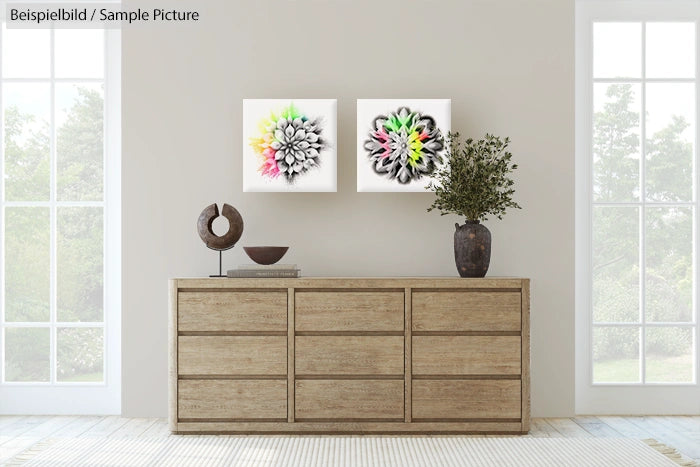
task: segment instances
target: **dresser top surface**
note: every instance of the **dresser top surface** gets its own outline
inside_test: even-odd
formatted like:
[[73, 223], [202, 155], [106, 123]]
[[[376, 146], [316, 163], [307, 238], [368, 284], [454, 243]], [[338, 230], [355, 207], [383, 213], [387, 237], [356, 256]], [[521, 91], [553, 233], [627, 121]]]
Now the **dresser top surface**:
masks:
[[481, 289], [520, 289], [529, 286], [529, 279], [516, 277], [497, 277], [475, 278], [445, 277], [303, 277], [299, 278], [177, 278], [169, 280], [176, 288], [208, 288], [212, 289], [245, 288], [293, 288], [297, 289], [306, 288], [365, 288], [369, 289], [394, 288], [448, 288], [462, 289], [466, 288]]

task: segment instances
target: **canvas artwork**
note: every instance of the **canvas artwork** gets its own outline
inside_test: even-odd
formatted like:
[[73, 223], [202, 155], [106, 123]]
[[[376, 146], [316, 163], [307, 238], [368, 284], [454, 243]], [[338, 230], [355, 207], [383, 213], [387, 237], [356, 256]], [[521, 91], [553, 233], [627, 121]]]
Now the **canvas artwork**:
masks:
[[243, 104], [243, 192], [335, 192], [337, 185], [336, 169], [337, 165], [336, 144], [337, 122], [337, 101], [333, 99], [244, 99]]
[[447, 99], [358, 99], [357, 104], [357, 190], [365, 192], [424, 192], [430, 180], [430, 176], [444, 161], [445, 144], [444, 139], [450, 130], [451, 120], [451, 101]]

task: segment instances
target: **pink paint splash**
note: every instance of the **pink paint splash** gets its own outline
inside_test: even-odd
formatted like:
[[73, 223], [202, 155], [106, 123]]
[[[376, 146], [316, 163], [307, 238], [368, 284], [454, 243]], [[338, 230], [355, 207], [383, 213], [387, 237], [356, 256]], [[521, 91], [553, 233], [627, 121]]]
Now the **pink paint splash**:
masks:
[[265, 159], [259, 169], [262, 175], [274, 178], [278, 177], [280, 175], [280, 171], [277, 166], [275, 157], [276, 153], [272, 148], [268, 147], [262, 152], [262, 155]]

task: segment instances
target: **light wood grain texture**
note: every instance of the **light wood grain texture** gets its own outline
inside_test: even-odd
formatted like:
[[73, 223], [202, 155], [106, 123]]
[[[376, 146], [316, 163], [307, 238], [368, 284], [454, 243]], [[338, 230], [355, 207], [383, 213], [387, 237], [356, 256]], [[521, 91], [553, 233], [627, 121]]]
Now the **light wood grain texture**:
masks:
[[563, 434], [567, 437], [592, 437], [592, 435], [587, 431], [571, 419], [565, 418], [551, 418], [547, 420], [550, 425], [559, 432]]
[[294, 416], [295, 400], [295, 387], [294, 383], [295, 367], [295, 333], [294, 333], [296, 318], [295, 308], [296, 304], [295, 299], [295, 290], [292, 288], [288, 288], [288, 298], [287, 321], [288, 325], [287, 332], [287, 415], [287, 421], [292, 424], [295, 420]]
[[153, 425], [155, 419], [149, 418], [132, 418], [117, 430], [109, 435], [110, 438], [132, 438], [141, 436], [144, 433]]
[[178, 416], [177, 411], [178, 354], [177, 339], [178, 313], [178, 280], [169, 280], [169, 321], [168, 325], [169, 341], [169, 356], [168, 361], [169, 383], [168, 401], [169, 405], [169, 425], [171, 430], [175, 430]]
[[[529, 428], [529, 317], [522, 314], [529, 309], [529, 281], [515, 278], [462, 279], [458, 278], [305, 278], [297, 279], [179, 279], [171, 283], [171, 315], [178, 326], [171, 329], [171, 363], [176, 369], [171, 391], [178, 403], [170, 409], [175, 432], [298, 433], [444, 433], [523, 432]], [[415, 391], [432, 385], [443, 389], [443, 398], [426, 407], [430, 394]]]
[[185, 434], [198, 434], [202, 433], [221, 434], [234, 432], [238, 434], [315, 434], [319, 435], [338, 434], [349, 434], [353, 435], [370, 434], [423, 434], [464, 435], [485, 433], [496, 434], [505, 434], [520, 433], [520, 422], [422, 422], [418, 423], [365, 421], [357, 422], [327, 421], [323, 422], [267, 423], [243, 422], [178, 422], [178, 433]]
[[81, 435], [83, 437], [93, 438], [94, 437], [102, 437], [107, 436], [120, 428], [127, 423], [130, 419], [119, 416], [106, 416]]
[[297, 292], [295, 298], [295, 326], [297, 331], [404, 331], [404, 293], [380, 291], [372, 292], [359, 292], [355, 291], [343, 292]]
[[531, 415], [530, 373], [530, 279], [522, 279], [521, 303], [522, 313], [521, 346], [521, 386], [522, 408], [522, 432], [529, 432]]
[[480, 419], [520, 419], [521, 413], [521, 395], [520, 380], [470, 380], [466, 381], [450, 380], [413, 380], [413, 419]]
[[296, 375], [404, 375], [404, 338], [400, 336], [297, 336], [295, 340], [295, 369]]
[[[33, 417], [27, 419], [30, 428], [23, 430], [20, 435], [5, 439], [6, 435], [5, 429], [0, 434], [0, 465], [7, 465], [3, 460], [13, 457], [43, 439], [52, 435], [67, 425], [72, 421], [70, 417], [64, 416], [53, 416], [45, 418], [33, 420]], [[18, 465], [13, 463], [9, 465]], [[7, 432], [12, 432], [8, 429]]]
[[287, 331], [287, 293], [278, 291], [242, 292], [181, 292], [178, 299], [179, 303], [178, 326], [179, 331]]
[[282, 336], [179, 336], [178, 341], [179, 356], [178, 371], [179, 375], [286, 375], [287, 369], [287, 338]]
[[521, 342], [519, 336], [413, 336], [412, 368], [415, 375], [519, 375], [521, 370]]
[[519, 290], [521, 286], [521, 278], [508, 277], [470, 278], [446, 277], [361, 277], [305, 277], [292, 279], [246, 278], [219, 278], [215, 279], [203, 278], [178, 278], [179, 288], [184, 289], [281, 289], [293, 288], [298, 291], [305, 288], [362, 289], [386, 289], [395, 288], [402, 289], [408, 287], [414, 289], [448, 289], [510, 289]]
[[596, 417], [590, 416], [584, 416], [582, 417], [575, 417], [573, 421], [595, 437], [601, 438], [604, 437], [621, 437], [620, 433], [613, 429]]
[[531, 422], [532, 428], [531, 426], [530, 434], [534, 437], [555, 437], [560, 436], [559, 432], [545, 421], [544, 419], [533, 419]]
[[276, 419], [282, 421], [287, 420], [287, 394], [286, 381], [268, 380], [261, 381], [257, 380], [252, 381], [188, 380], [180, 380], [179, 385], [178, 409], [180, 420], [185, 419]]
[[370, 419], [374, 420], [383, 419], [403, 420], [404, 410], [403, 389], [403, 381], [397, 380], [305, 380], [296, 382], [295, 395], [296, 395], [295, 418], [301, 421], [315, 419], [343, 419], [347, 420]]
[[520, 292], [506, 292], [438, 291], [415, 291], [412, 296], [412, 308], [413, 312], [412, 327], [413, 331], [520, 331], [521, 325], [521, 299]]
[[412, 325], [412, 289], [406, 288], [404, 292], [405, 296], [404, 305], [404, 311], [405, 315], [404, 320], [405, 329], [404, 344], [404, 399], [405, 403], [404, 412], [404, 421], [409, 424], [412, 420], [412, 337], [411, 333]]

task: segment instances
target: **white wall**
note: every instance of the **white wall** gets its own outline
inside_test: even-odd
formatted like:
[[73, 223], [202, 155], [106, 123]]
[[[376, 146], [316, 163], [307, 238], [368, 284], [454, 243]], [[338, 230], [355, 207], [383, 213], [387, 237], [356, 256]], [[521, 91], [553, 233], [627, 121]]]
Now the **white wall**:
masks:
[[[520, 167], [516, 174], [516, 199], [525, 209], [508, 213], [504, 220], [486, 222], [493, 235], [493, 255], [489, 274], [532, 277], [532, 408], [534, 416], [569, 416], [574, 410], [574, 214], [574, 111], [574, 0], [326, 1], [301, 0], [171, 2], [182, 9], [198, 9], [201, 19], [196, 25], [138, 26], [123, 29], [123, 413], [128, 416], [165, 416], [167, 412], [167, 278], [211, 275], [217, 268], [217, 254], [205, 248], [194, 228], [199, 211], [211, 202], [234, 204], [245, 220], [245, 230], [239, 246], [224, 255], [224, 268], [246, 261], [241, 245], [280, 244], [292, 246], [284, 261], [300, 264], [306, 276], [456, 275], [452, 247], [455, 217], [426, 212], [433, 195], [356, 193], [355, 102], [356, 98], [452, 98], [452, 128], [475, 137], [487, 131], [512, 138], [512, 152]], [[316, 194], [241, 193], [241, 99], [258, 97], [338, 98], [338, 193]], [[162, 6], [162, 2], [126, 1], [126, 7]]]

